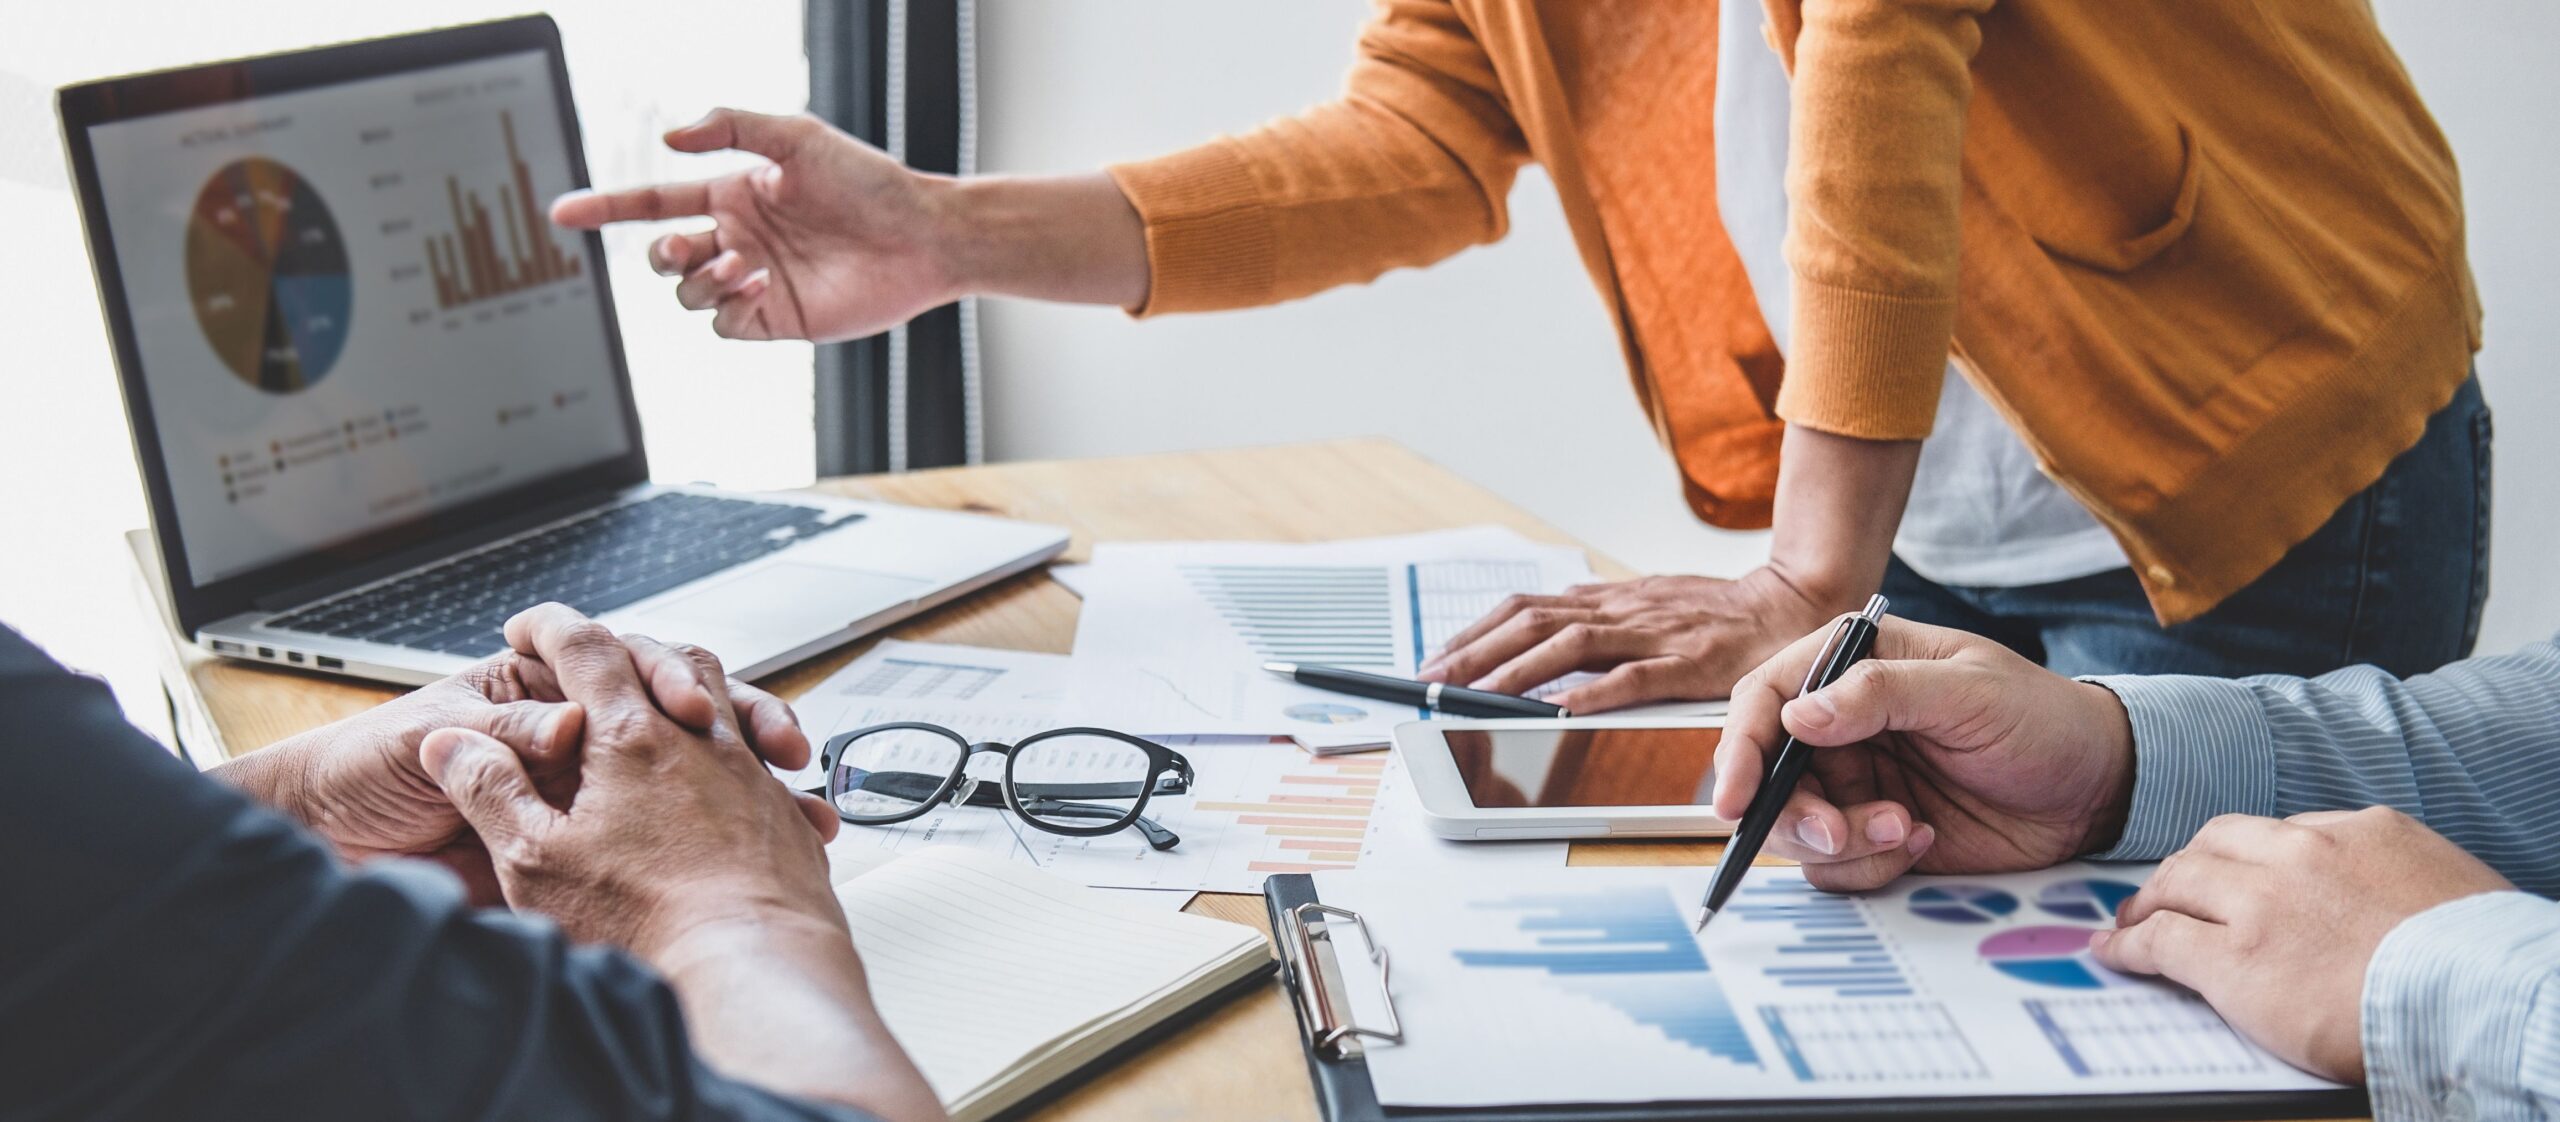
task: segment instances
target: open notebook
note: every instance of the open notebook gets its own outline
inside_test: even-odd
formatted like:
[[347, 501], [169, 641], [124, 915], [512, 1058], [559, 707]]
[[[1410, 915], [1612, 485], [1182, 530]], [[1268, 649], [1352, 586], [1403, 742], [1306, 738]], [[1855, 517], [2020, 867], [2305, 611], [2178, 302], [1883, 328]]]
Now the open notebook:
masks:
[[1233, 991], [1273, 967], [1263, 934], [1239, 924], [1154, 909], [964, 848], [920, 850], [844, 881], [835, 888], [866, 966], [871, 993], [885, 1021], [957, 1122], [989, 1118], [1216, 995]]

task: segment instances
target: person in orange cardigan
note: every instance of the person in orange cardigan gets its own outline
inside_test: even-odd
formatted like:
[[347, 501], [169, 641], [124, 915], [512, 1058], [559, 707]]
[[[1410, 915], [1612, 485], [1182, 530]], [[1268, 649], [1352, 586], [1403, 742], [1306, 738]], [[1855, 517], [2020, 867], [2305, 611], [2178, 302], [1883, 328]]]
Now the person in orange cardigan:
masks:
[[1985, 633], [2063, 672], [2313, 673], [2362, 660], [2414, 674], [2469, 654], [2485, 589], [2489, 426], [2470, 365], [2480, 332], [2453, 158], [2366, 5], [2358, 0], [2233, 0], [2212, 4], [1998, 4], [1987, 0], [1647, 0], [1384, 0], [1366, 29], [1340, 99], [1174, 155], [1077, 176], [946, 178], [916, 173], [818, 121], [721, 110], [665, 138], [683, 152], [743, 148], [772, 162], [724, 179], [564, 197], [553, 218], [572, 227], [709, 215], [715, 228], [653, 242], [652, 263], [728, 337], [836, 340], [868, 335], [969, 293], [1117, 305], [1142, 316], [1277, 303], [1500, 239], [1514, 173], [1534, 160], [1552, 177], [1590, 276], [1614, 319], [1637, 396], [1675, 457], [1696, 515], [1721, 527], [1775, 526], [1769, 563], [1737, 579], [1658, 577], [1506, 602], [1423, 667], [1424, 677], [1518, 692], [1577, 668], [1605, 673], [1557, 700], [1585, 712], [1657, 698], [1715, 696], [1791, 639], [1882, 588], [1901, 615]]

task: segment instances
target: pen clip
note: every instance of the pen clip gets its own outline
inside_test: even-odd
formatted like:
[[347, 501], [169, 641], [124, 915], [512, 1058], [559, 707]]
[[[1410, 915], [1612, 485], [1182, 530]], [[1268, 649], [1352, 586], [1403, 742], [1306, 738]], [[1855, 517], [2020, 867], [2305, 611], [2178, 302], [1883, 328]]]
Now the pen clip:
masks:
[[1879, 594], [1871, 596], [1864, 608], [1858, 614], [1841, 617], [1808, 668], [1806, 676], [1799, 690], [1799, 695], [1812, 692], [1827, 684], [1824, 678], [1849, 642], [1858, 625], [1878, 626], [1888, 607], [1887, 598]]

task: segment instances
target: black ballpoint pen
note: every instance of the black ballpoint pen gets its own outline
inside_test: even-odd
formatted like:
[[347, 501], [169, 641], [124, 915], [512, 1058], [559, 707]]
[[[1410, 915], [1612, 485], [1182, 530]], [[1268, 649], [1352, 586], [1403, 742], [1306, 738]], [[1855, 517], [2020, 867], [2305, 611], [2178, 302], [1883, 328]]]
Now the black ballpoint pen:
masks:
[[[1789, 735], [1781, 745], [1764, 780], [1728, 840], [1700, 910], [1696, 930], [1702, 931], [1737, 889], [1775, 825], [1815, 749]], [[1798, 696], [1831, 685], [1870, 652], [1888, 603], [1885, 597], [1876, 594], [1858, 615], [1842, 619], [1809, 669]]]
[[1270, 662], [1262, 667], [1267, 671], [1308, 686], [1334, 692], [1434, 710], [1454, 716], [1489, 718], [1558, 718], [1571, 716], [1567, 710], [1548, 703], [1518, 696], [1422, 682], [1329, 667]]

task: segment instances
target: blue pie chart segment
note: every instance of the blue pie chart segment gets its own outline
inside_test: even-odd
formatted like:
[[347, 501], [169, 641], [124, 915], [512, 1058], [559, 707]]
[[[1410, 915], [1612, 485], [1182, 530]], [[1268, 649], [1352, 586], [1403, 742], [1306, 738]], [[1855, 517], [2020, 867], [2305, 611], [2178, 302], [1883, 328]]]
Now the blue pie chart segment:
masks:
[[2125, 983], [2123, 977], [2094, 963], [2087, 946], [2096, 929], [2058, 926], [2029, 926], [2002, 931], [1987, 938], [1977, 948], [1985, 961], [2001, 973], [2034, 985], [2061, 989], [2094, 990]]
[[1921, 917], [1945, 923], [1962, 924], [1981, 924], [1990, 923], [2013, 914], [2020, 906], [2019, 898], [2008, 892], [1986, 886], [1967, 884], [1948, 884], [1924, 887], [1914, 892], [1908, 902], [1910, 910]]
[[2088, 922], [2105, 922], [2112, 918], [2121, 904], [2139, 891], [2138, 886], [2129, 882], [2100, 878], [2065, 880], [2048, 886], [2038, 893], [2036, 903], [2040, 909], [2057, 917]]

